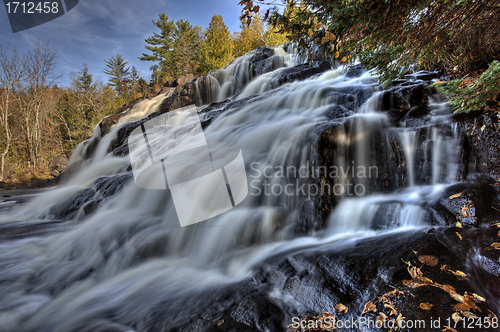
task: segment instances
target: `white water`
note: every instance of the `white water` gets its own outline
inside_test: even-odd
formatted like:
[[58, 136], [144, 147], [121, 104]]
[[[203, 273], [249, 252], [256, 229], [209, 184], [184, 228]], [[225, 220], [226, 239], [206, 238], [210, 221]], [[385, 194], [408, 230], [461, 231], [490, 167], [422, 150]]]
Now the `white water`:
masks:
[[[224, 70], [212, 73], [220, 85], [217, 101], [233, 96], [234, 91], [243, 91], [236, 99], [258, 93], [265, 98], [250, 103], [235, 111], [226, 109], [205, 131], [206, 141], [225, 141], [235, 143], [242, 149], [250, 182], [255, 181], [246, 200], [234, 209], [211, 220], [181, 229], [169, 192], [140, 189], [132, 180], [118, 193], [104, 201], [95, 213], [82, 219], [74, 218], [68, 222], [74, 224], [69, 230], [49, 236], [10, 241], [0, 244], [0, 294], [0, 331], [68, 331], [74, 327], [96, 322], [102, 313], [114, 310], [123, 324], [140, 320], [160, 304], [196, 291], [237, 280], [248, 275], [253, 265], [273, 253], [310, 244], [332, 242], [354, 237], [372, 235], [375, 212], [388, 202], [400, 204], [393, 214], [395, 227], [422, 227], [426, 212], [419, 204], [438, 198], [443, 186], [414, 186], [401, 192], [350, 197], [342, 192], [340, 205], [330, 214], [326, 231], [299, 239], [293, 229], [302, 220], [301, 211], [306, 198], [299, 195], [264, 194], [267, 182], [270, 188], [311, 184], [311, 179], [279, 177], [276, 173], [266, 176], [264, 170], [292, 166], [299, 168], [314, 160], [313, 132], [318, 126], [329, 123], [328, 112], [340, 96], [335, 89], [367, 89], [366, 75], [359, 78], [346, 78], [342, 67], [309, 80], [288, 84], [272, 91], [267, 84], [280, 70], [254, 78], [244, 57], [236, 60]], [[97, 177], [126, 174], [129, 160], [108, 155], [108, 146], [121, 126], [153, 113], [165, 96], [160, 96], [137, 105], [100, 141], [94, 159], [72, 178], [69, 184], [40, 196], [26, 207], [8, 212], [8, 220], [32, 220], [44, 215], [50, 217], [50, 208], [86, 188], [91, 188]], [[376, 93], [361, 105], [350, 104], [353, 112], [340, 119], [337, 142], [341, 142], [333, 166], [355, 165], [369, 168], [374, 161], [371, 152], [374, 136], [389, 126], [385, 115], [378, 112], [380, 94]], [[277, 49], [274, 60], [279, 65], [291, 64], [299, 58]], [[346, 174], [337, 179], [345, 189], [349, 181], [366, 186], [371, 180]], [[437, 134], [433, 139], [439, 151], [446, 150], [453, 140], [441, 140]], [[405, 149], [410, 165], [412, 152], [407, 150], [415, 143], [410, 140]], [[375, 92], [376, 88], [368, 86], [369, 91]]]

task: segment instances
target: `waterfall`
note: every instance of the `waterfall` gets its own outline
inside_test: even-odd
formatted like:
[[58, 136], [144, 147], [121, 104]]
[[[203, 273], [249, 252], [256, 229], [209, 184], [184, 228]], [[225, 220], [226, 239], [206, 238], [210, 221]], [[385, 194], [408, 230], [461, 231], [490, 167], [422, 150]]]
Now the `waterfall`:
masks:
[[[101, 330], [132, 331], [131, 325], [141, 330], [141, 322], [159, 306], [169, 310], [197, 300], [192, 296], [248, 277], [255, 265], [276, 253], [312, 244], [334, 242], [341, 238], [365, 236], [386, 230], [425, 227], [426, 203], [438, 200], [444, 189], [455, 180], [448, 157], [458, 161], [457, 130], [446, 130], [444, 122], [449, 119], [450, 109], [439, 108], [440, 121], [431, 125], [429, 142], [432, 150], [432, 184], [419, 184], [414, 166], [417, 137], [417, 130], [403, 130], [400, 135], [410, 186], [387, 192], [377, 190], [384, 182], [382, 170], [398, 164], [394, 158], [375, 151], [394, 151], [390, 141], [394, 125], [380, 109], [382, 95], [373, 82], [377, 78], [368, 72], [354, 78], [347, 75], [348, 66], [341, 66], [305, 80], [274, 86], [269, 83], [287, 68], [304, 62], [304, 58], [294, 53], [292, 45], [289, 52], [277, 47], [262, 62], [262, 72], [256, 73], [249, 61], [261, 53], [253, 51], [199, 81], [196, 86], [200, 121], [204, 122], [216, 115], [204, 132], [207, 142], [231, 142], [241, 148], [248, 179], [249, 195], [242, 203], [224, 214], [188, 227], [180, 227], [170, 191], [142, 189], [132, 180], [129, 155], [117, 156], [110, 152], [111, 143], [116, 140], [121, 129], [157, 111], [166, 96], [161, 95], [133, 106], [104, 137], [97, 128], [94, 134], [100, 140], [94, 154], [66, 184], [42, 195], [25, 206], [5, 212], [3, 219], [21, 221], [58, 219], [56, 211], [67, 209], [77, 200], [84, 201], [69, 218], [60, 220], [61, 228], [54, 234], [17, 239], [0, 243], [0, 331], [84, 331]], [[302, 232], [304, 220], [313, 215], [308, 209], [309, 202], [318, 201], [327, 184], [338, 204], [330, 214], [323, 229], [310, 228]], [[329, 162], [321, 165], [318, 156], [318, 128], [330, 129], [335, 154]], [[114, 195], [106, 196], [104, 190], [92, 190], [101, 181], [119, 181], [122, 186]], [[83, 159], [83, 146], [75, 150], [72, 163]]]

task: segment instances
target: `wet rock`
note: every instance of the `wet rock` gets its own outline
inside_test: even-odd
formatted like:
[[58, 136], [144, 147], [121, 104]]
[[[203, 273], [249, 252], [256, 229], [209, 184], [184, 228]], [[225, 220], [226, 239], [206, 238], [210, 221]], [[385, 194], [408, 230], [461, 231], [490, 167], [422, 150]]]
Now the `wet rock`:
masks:
[[283, 56], [279, 55], [274, 55], [269, 58], [253, 63], [253, 75], [256, 76], [276, 70], [276, 69], [284, 67], [284, 60]]
[[[61, 154], [51, 159], [49, 163], [49, 169], [58, 173], [63, 173], [66, 169], [68, 164], [68, 160], [65, 154]], [[53, 176], [58, 176], [59, 174], [55, 175]]]
[[459, 222], [465, 226], [478, 226], [482, 224], [488, 224], [494, 221], [498, 218], [498, 209], [500, 209], [500, 205], [494, 188], [486, 182], [478, 183], [459, 183], [450, 187], [443, 193], [443, 197], [432, 207], [436, 210], [447, 215], [450, 222], [450, 226], [453, 226], [455, 222]]
[[362, 64], [355, 64], [357, 65], [353, 65], [349, 66], [345, 74], [346, 77], [349, 78], [354, 78], [359, 77], [367, 71], [360, 65]]
[[395, 124], [397, 123], [412, 109], [416, 110], [415, 107], [427, 106], [428, 100], [428, 94], [427, 83], [420, 81], [413, 82], [411, 81], [403, 81], [398, 84], [393, 83], [393, 85], [383, 92], [381, 109], [389, 114]]
[[296, 66], [283, 70], [278, 76], [274, 78], [270, 81], [270, 85], [272, 88], [276, 88], [286, 83], [292, 82], [294, 81], [307, 79], [316, 74], [318, 74], [331, 69], [331, 65], [325, 61], [320, 61], [322, 62], [317, 62], [312, 65], [308, 64], [304, 64]]
[[500, 177], [500, 121], [498, 113], [490, 112], [482, 114], [460, 114], [455, 116], [458, 126], [463, 130], [466, 140], [466, 147], [463, 152], [461, 161], [465, 170], [466, 176], [474, 176], [474, 174], [482, 174], [489, 177], [493, 181], [498, 181]]
[[81, 218], [94, 212], [104, 199], [113, 195], [123, 188], [123, 186], [131, 180], [133, 174], [126, 174], [124, 175], [118, 175], [98, 178], [92, 187], [70, 197], [66, 200], [52, 207], [48, 213], [44, 218], [55, 219], [69, 219], [76, 216], [80, 210], [82, 214], [78, 216]]

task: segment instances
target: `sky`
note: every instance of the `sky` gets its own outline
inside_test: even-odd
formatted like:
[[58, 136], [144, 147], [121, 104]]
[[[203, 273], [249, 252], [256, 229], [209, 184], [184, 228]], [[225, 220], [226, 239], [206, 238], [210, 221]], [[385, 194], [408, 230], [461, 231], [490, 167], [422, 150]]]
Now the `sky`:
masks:
[[225, 22], [231, 32], [239, 31], [239, 17], [241, 10], [237, 0], [129, 0], [80, 0], [76, 7], [60, 17], [46, 23], [21, 32], [13, 33], [8, 19], [6, 7], [0, 8], [0, 44], [8, 45], [10, 50], [15, 48], [21, 53], [29, 48], [31, 44], [38, 39], [44, 41], [50, 38], [50, 46], [59, 53], [58, 72], [62, 76], [58, 83], [59, 86], [68, 86], [70, 81], [70, 71], [77, 72], [82, 69], [83, 63], [87, 63], [90, 71], [94, 78], [107, 82], [108, 78], [102, 71], [106, 67], [104, 60], [118, 53], [122, 54], [130, 67], [135, 66], [141, 76], [150, 79], [150, 67], [154, 63], [149, 61], [141, 61], [137, 58], [146, 52], [144, 40], [155, 32], [160, 32], [151, 22], [157, 20], [160, 13], [166, 13], [170, 19], [178, 20], [182, 19], [199, 26], [204, 31], [214, 14], [222, 15]]

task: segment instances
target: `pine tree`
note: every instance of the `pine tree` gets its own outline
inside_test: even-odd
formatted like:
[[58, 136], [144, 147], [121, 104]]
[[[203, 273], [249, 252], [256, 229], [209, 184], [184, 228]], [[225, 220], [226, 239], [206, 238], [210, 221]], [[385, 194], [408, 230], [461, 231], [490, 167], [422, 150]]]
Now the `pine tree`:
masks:
[[81, 91], [88, 91], [92, 88], [93, 84], [93, 79], [91, 74], [89, 74], [89, 71], [87, 63], [84, 63], [83, 66], [82, 70], [80, 70], [78, 78], [76, 82], [76, 87]]
[[128, 81], [128, 77], [130, 68], [125, 66], [128, 62], [119, 54], [116, 54], [109, 59], [105, 59], [105, 61], [107, 68], [104, 69], [104, 73], [110, 76], [109, 81], [111, 85], [115, 88], [119, 95], [124, 95], [127, 91], [126, 81]]
[[223, 67], [233, 60], [233, 46], [229, 30], [225, 24], [221, 15], [214, 15], [208, 27], [205, 32], [205, 38], [202, 44], [201, 51], [202, 55], [201, 58], [201, 68], [203, 72], [207, 72], [211, 70], [218, 69]]
[[160, 29], [160, 33], [155, 33], [146, 39], [146, 49], [152, 52], [152, 54], [144, 54], [139, 59], [145, 61], [153, 61], [158, 62], [158, 66], [154, 68], [153, 76], [156, 81], [164, 81], [171, 79], [189, 72], [195, 72], [198, 60], [198, 45], [200, 41], [200, 28], [192, 25], [187, 21], [181, 20], [174, 22], [174, 20], [169, 20], [167, 14], [161, 13], [157, 22], [153, 21], [153, 24]]

